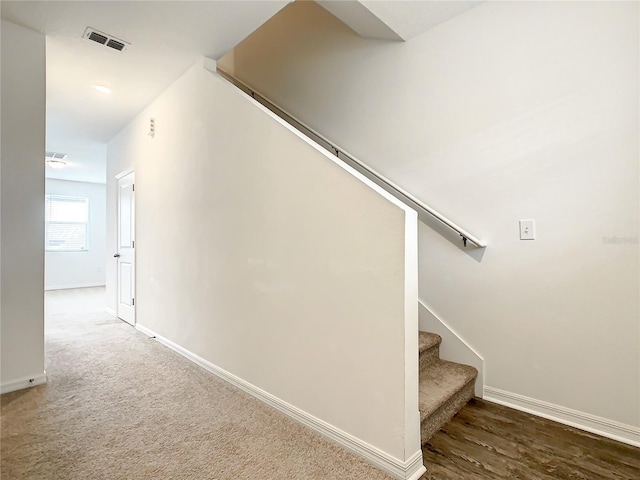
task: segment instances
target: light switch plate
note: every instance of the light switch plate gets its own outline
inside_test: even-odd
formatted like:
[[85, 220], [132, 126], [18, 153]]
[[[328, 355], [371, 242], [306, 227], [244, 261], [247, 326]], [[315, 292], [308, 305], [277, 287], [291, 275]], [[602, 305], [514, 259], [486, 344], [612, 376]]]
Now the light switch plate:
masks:
[[532, 219], [519, 220], [520, 232], [520, 240], [535, 240], [535, 221]]

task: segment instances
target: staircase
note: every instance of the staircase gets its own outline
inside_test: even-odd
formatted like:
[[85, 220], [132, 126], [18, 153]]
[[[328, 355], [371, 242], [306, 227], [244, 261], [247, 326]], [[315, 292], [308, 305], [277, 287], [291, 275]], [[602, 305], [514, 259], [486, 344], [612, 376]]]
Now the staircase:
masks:
[[[439, 347], [442, 339], [439, 335], [426, 332], [419, 332], [419, 405], [421, 425], [421, 439], [423, 445], [467, 403], [474, 395], [475, 382], [478, 371], [473, 367], [439, 359]], [[435, 218], [459, 234], [466, 248], [468, 241], [480, 248], [487, 246], [484, 242], [471, 235], [393, 183], [377, 172], [333, 144], [324, 137], [232, 75], [217, 67], [212, 70], [217, 73], [322, 147], [327, 150], [404, 203], [415, 208], [418, 212]]]
[[419, 405], [421, 425], [421, 440], [423, 445], [463, 407], [474, 395], [475, 382], [478, 371], [473, 367], [443, 360], [439, 356], [439, 347], [442, 339], [439, 335], [426, 332], [419, 332]]

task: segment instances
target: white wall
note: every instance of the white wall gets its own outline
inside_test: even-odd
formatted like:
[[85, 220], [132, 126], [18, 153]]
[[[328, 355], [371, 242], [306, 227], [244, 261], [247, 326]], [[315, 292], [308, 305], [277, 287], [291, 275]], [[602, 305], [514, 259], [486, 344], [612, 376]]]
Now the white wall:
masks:
[[[306, 142], [221, 79], [196, 64], [108, 144], [109, 212], [115, 212], [115, 174], [134, 165], [136, 173], [136, 316], [139, 328], [160, 336], [260, 390], [350, 436], [403, 469], [410, 457], [421, 467], [417, 397], [417, 223], [416, 213], [385, 197], [335, 163], [330, 156]], [[147, 135], [150, 116], [156, 120], [155, 139]], [[114, 219], [110, 218], [108, 238], [115, 238]], [[108, 276], [109, 295], [114, 296], [113, 277]]]
[[[405, 43], [361, 39], [316, 4], [296, 1], [281, 12], [234, 51], [233, 66], [239, 78], [476, 235], [489, 242], [486, 251], [462, 249], [459, 240], [436, 227], [420, 225], [420, 297], [484, 356], [486, 386], [561, 407], [585, 418], [590, 416], [640, 427], [639, 213], [638, 88], [638, 2], [487, 2]], [[518, 219], [536, 219], [537, 240], [519, 241]]]
[[44, 273], [44, 182], [45, 102], [45, 36], [3, 20], [1, 24], [1, 215], [1, 296], [0, 300], [1, 328], [1, 384], [3, 393], [47, 381], [44, 375], [44, 300], [43, 295]]
[[88, 287], [105, 285], [105, 267], [106, 251], [105, 247], [106, 233], [106, 184], [60, 180], [46, 178], [46, 193], [89, 198], [89, 237], [88, 242], [89, 250], [80, 252], [65, 252], [45, 251], [45, 289], [58, 289]]

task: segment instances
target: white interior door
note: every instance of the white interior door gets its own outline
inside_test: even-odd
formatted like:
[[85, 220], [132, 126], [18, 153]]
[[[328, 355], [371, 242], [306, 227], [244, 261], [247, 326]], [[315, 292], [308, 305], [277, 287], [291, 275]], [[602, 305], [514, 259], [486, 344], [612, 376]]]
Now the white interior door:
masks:
[[118, 297], [117, 315], [121, 319], [133, 325], [135, 324], [135, 188], [134, 183], [136, 175], [132, 172], [118, 178], [118, 205], [117, 242], [118, 250], [115, 255], [117, 259]]

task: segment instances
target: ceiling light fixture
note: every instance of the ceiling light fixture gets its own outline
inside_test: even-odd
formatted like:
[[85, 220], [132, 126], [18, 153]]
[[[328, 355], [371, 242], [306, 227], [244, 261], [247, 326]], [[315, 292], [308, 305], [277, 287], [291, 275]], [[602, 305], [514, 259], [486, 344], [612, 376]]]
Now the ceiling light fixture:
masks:
[[104, 94], [110, 94], [111, 92], [111, 88], [107, 87], [108, 86], [98, 84], [94, 84], [93, 87], [95, 89], [100, 92]]
[[64, 168], [67, 164], [66, 159], [68, 154], [58, 152], [50, 151], [45, 151], [45, 161], [46, 165], [50, 166], [51, 168], [58, 169]]
[[45, 161], [48, 166], [55, 169], [60, 169], [64, 168], [67, 164], [65, 161], [57, 159], [46, 159]]

